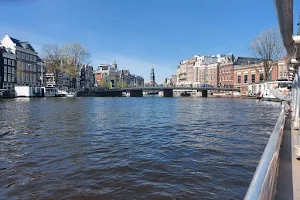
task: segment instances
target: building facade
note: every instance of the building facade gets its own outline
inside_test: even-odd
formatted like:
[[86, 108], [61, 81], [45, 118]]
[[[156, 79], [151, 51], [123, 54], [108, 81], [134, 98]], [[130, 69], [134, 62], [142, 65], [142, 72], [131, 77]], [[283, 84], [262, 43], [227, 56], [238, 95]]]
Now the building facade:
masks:
[[144, 78], [141, 76], [136, 76], [136, 87], [143, 87], [144, 85]]
[[37, 73], [38, 79], [37, 79], [39, 87], [40, 86], [45, 86], [45, 81], [46, 81], [45, 77], [46, 73], [46, 65], [44, 61], [39, 57], [37, 57]]
[[287, 56], [284, 56], [278, 63], [278, 80], [287, 80], [288, 78], [288, 70], [285, 64], [285, 62], [287, 58]]
[[225, 88], [229, 88], [233, 87], [234, 83], [234, 58], [233, 54], [227, 54], [229, 55], [219, 58], [218, 62], [219, 64], [219, 82], [218, 87]]
[[16, 56], [12, 53], [10, 49], [6, 49], [6, 48], [2, 46], [2, 48], [0, 45], [0, 89], [6, 89], [12, 91], [14, 90], [14, 88], [16, 80], [16, 75], [15, 77], [16, 71]]
[[102, 64], [98, 65], [98, 68], [93, 72], [95, 77], [96, 84], [99, 86], [115, 86], [115, 85], [118, 81], [118, 73], [116, 68], [114, 68], [118, 65], [115, 63], [111, 64], [113, 65], [107, 64]]
[[156, 85], [155, 78], [155, 74], [153, 66], [150, 73], [150, 86], [154, 87]]
[[218, 85], [219, 80], [219, 76], [218, 71], [219, 73], [219, 67], [218, 63], [214, 63], [212, 64], [207, 64], [202, 66], [199, 70], [200, 79], [200, 83], [203, 87], [205, 85], [203, 84], [209, 85], [215, 87], [219, 86]]
[[172, 74], [174, 75], [171, 75], [171, 81], [173, 86], [176, 86], [177, 82], [177, 78], [176, 74]]
[[93, 67], [89, 65], [85, 64], [87, 65], [83, 65], [83, 67], [81, 69], [81, 73], [80, 88], [84, 88], [91, 89], [93, 88], [95, 83], [94, 84], [95, 79], [93, 71]]
[[16, 84], [19, 85], [36, 86], [40, 86], [41, 82], [39, 81], [37, 63], [38, 58], [37, 53], [29, 42], [25, 41], [21, 41], [17, 39], [13, 38], [8, 35], [5, 35], [5, 36], [1, 42], [2, 43], [1, 45], [8, 49], [10, 49], [13, 54], [16, 55], [16, 78]]

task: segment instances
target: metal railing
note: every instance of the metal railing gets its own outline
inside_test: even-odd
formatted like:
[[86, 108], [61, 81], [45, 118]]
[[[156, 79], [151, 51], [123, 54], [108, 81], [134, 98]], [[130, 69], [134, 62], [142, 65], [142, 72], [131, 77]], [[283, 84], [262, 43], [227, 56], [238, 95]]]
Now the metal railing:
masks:
[[266, 146], [255, 173], [244, 199], [247, 200], [260, 200], [273, 199], [275, 193], [276, 181], [278, 172], [279, 164], [279, 155], [282, 141], [283, 133], [284, 126], [286, 117], [286, 108], [285, 104], [283, 104], [281, 112], [278, 118], [274, 129], [270, 137]]

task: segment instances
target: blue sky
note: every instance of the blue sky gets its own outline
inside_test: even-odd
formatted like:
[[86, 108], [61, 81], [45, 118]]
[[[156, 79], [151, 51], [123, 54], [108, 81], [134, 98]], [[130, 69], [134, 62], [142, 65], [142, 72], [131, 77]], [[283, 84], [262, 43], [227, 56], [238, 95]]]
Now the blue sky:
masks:
[[[86, 46], [92, 53], [91, 62], [95, 68], [99, 63], [112, 63], [115, 59], [120, 69], [128, 69], [133, 73], [144, 76], [145, 80], [149, 82], [150, 66], [154, 66], [158, 83], [162, 83], [164, 78], [175, 72], [179, 62], [195, 55], [206, 55], [234, 53], [235, 56], [248, 56], [248, 46], [252, 39], [262, 31], [266, 29], [278, 27], [276, 13], [273, 0], [166, 0], [0, 0], [1, 9], [0, 14], [0, 31], [1, 39], [6, 33], [21, 40], [27, 40], [33, 44], [36, 49], [40, 51], [42, 44], [78, 42]], [[294, 1], [294, 15], [297, 20], [300, 13], [300, 1]]]

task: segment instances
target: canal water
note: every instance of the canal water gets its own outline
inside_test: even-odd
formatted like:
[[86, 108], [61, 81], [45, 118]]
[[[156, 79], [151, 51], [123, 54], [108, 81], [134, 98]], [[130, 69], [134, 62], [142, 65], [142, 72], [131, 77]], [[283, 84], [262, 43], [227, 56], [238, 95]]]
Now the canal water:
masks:
[[142, 98], [63, 98], [31, 99], [0, 99], [0, 199], [243, 199], [268, 139], [281, 109], [280, 104], [255, 100], [223, 98], [165, 98], [146, 97]]

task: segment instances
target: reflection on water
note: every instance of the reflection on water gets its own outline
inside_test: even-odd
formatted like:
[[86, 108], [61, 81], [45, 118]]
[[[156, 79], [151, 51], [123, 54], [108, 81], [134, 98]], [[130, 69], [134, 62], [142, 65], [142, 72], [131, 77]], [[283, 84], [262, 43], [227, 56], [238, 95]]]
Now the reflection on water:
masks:
[[72, 98], [20, 99], [0, 100], [0, 188], [0, 196], [5, 199], [13, 198], [32, 199], [58, 198], [89, 199], [243, 199], [268, 138], [279, 114], [280, 108], [279, 104], [243, 99], [190, 98]]

